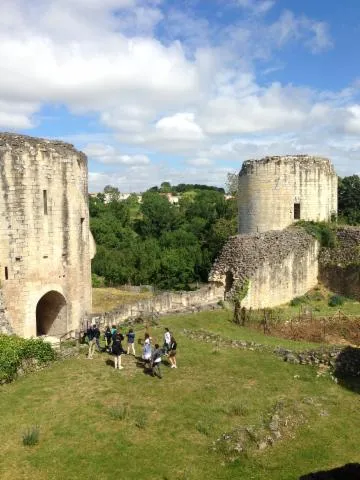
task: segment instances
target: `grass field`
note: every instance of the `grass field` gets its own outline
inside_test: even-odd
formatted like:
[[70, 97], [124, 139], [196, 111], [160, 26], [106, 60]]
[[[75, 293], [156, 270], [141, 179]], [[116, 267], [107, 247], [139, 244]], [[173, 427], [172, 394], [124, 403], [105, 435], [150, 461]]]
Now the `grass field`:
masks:
[[136, 302], [152, 296], [150, 292], [136, 293], [130, 292], [116, 288], [103, 287], [105, 288], [93, 288], [92, 291], [93, 298], [92, 305], [92, 309], [93, 313], [101, 313], [106, 312], [112, 310], [121, 305]]
[[[153, 378], [137, 366], [133, 357], [124, 357], [124, 371], [114, 371], [108, 354], [98, 354], [92, 362], [84, 356], [55, 363], [50, 367], [0, 388], [1, 433], [0, 476], [1, 480], [24, 479], [50, 480], [79, 479], [157, 479], [161, 480], [260, 479], [289, 480], [314, 470], [331, 468], [349, 462], [359, 461], [359, 395], [338, 385], [327, 376], [317, 377], [316, 368], [287, 364], [271, 353], [225, 348], [215, 349], [213, 345], [189, 339], [182, 333], [183, 328], [202, 329], [219, 333], [225, 337], [257, 341], [262, 343], [288, 345], [299, 350], [307, 345], [263, 336], [259, 333], [236, 326], [227, 321], [228, 311], [176, 316], [161, 319], [161, 324], [150, 331], [154, 339], [162, 340], [163, 326], [169, 326], [178, 341], [178, 370], [162, 366], [163, 379]], [[223, 434], [241, 426], [261, 427], [278, 401], [288, 402], [302, 421], [290, 427], [281, 440], [261, 452], [255, 444], [230, 462], [225, 452], [212, 450], [213, 442]], [[38, 446], [24, 446], [21, 441], [24, 430], [38, 424], [40, 433]], [[141, 336], [144, 330], [138, 329], [137, 336]]]

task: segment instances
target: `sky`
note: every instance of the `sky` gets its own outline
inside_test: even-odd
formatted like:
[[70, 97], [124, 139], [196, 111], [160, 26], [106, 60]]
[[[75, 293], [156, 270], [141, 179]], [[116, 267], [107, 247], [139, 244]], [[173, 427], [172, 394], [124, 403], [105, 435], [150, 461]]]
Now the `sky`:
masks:
[[107, 185], [117, 186], [121, 192], [141, 192], [166, 180], [172, 183], [196, 183], [223, 186], [228, 172], [238, 172], [244, 160], [260, 158], [267, 155], [310, 154], [330, 157], [340, 176], [360, 173], [360, 0], [176, 0], [0, 0], [0, 130], [68, 141], [87, 154], [89, 162], [89, 192], [99, 192]]

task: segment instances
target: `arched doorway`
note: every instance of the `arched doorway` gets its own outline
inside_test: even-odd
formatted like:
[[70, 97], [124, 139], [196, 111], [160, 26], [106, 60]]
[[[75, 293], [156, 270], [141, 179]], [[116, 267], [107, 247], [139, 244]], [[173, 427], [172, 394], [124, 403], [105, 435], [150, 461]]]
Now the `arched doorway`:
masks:
[[234, 277], [232, 272], [231, 271], [227, 271], [225, 279], [225, 295], [232, 289], [234, 282]]
[[59, 293], [55, 291], [50, 291], [43, 296], [42, 296], [37, 305], [36, 310], [36, 322], [37, 336], [42, 335], [50, 335], [57, 336], [66, 333], [67, 329], [67, 306], [65, 298]]

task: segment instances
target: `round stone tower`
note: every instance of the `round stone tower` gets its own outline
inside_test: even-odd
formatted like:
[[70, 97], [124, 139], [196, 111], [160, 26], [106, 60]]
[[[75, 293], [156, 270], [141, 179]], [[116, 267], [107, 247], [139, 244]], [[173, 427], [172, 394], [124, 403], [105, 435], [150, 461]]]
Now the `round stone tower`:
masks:
[[35, 138], [13, 134], [0, 134], [0, 288], [1, 292], [0, 321], [9, 326], [10, 331], [26, 337], [45, 334], [58, 336], [78, 327], [81, 320], [91, 308], [91, 259], [93, 247], [89, 229], [87, 160], [85, 155], [66, 143]]
[[297, 155], [295, 156], [280, 156], [266, 157], [260, 160], [248, 160], [244, 162], [239, 175], [238, 191], [239, 213], [239, 234], [262, 232], [272, 230], [281, 230], [298, 220], [328, 221], [337, 213], [337, 176], [329, 159], [305, 155]]

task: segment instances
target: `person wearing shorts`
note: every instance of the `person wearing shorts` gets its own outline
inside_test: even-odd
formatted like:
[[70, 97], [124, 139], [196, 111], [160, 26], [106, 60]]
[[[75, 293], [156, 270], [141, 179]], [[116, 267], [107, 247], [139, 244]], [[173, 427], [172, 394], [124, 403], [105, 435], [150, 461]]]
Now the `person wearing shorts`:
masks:
[[171, 368], [177, 368], [176, 355], [177, 347], [177, 343], [174, 337], [172, 335], [171, 337], [170, 349], [169, 354], [169, 360], [171, 364]]

